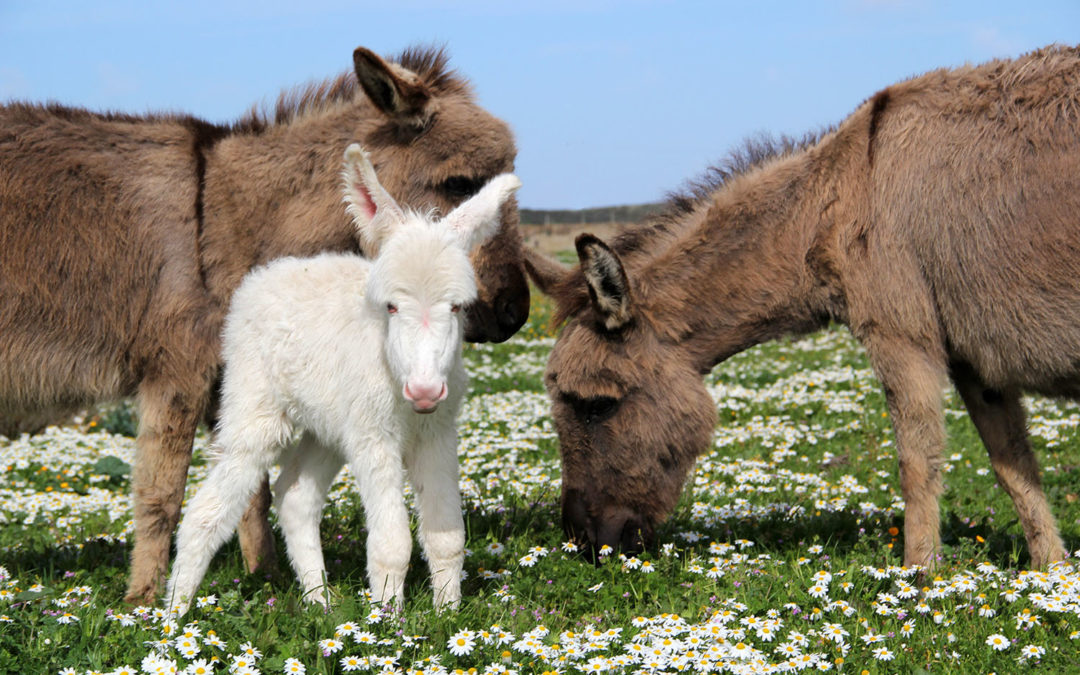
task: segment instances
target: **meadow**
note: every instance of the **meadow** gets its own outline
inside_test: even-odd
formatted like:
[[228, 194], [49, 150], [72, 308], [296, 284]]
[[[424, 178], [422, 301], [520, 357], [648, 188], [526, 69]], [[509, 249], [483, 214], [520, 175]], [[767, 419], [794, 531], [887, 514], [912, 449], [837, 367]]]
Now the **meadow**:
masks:
[[[124, 404], [33, 436], [0, 441], [0, 673], [380, 673], [777, 672], [906, 673], [1075, 672], [1080, 654], [1080, 563], [1072, 559], [1046, 571], [1029, 571], [1024, 539], [1010, 501], [994, 480], [985, 452], [956, 395], [949, 393], [942, 510], [944, 553], [937, 575], [920, 580], [901, 565], [904, 506], [899, 490], [896, 452], [882, 394], [859, 347], [842, 327], [755, 348], [723, 363], [706, 376], [719, 416], [712, 449], [699, 459], [676, 512], [658, 531], [656, 548], [631, 559], [613, 552], [593, 566], [564, 541], [560, 525], [558, 448], [541, 379], [553, 338], [549, 306], [539, 300], [527, 327], [507, 344], [466, 347], [472, 388], [461, 419], [461, 480], [468, 536], [462, 604], [457, 611], [434, 613], [426, 565], [415, 550], [404, 608], [373, 607], [365, 598], [365, 521], [346, 473], [336, 483], [321, 526], [334, 607], [328, 612], [303, 604], [279, 539], [279, 571], [248, 575], [234, 540], [215, 558], [192, 612], [178, 621], [156, 608], [123, 604], [132, 531], [129, 484], [135, 422]], [[1070, 549], [1080, 548], [1080, 408], [1073, 402], [1029, 398], [1030, 432], [1042, 464], [1044, 484]], [[208, 436], [201, 434], [190, 474], [189, 497], [205, 475]]]

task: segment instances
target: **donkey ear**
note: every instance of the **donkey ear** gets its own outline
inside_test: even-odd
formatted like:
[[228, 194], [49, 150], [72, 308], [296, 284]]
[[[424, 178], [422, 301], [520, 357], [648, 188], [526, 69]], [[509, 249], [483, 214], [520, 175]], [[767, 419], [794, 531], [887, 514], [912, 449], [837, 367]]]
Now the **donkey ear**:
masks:
[[551, 297], [556, 288], [567, 280], [572, 275], [572, 270], [568, 268], [555, 259], [551, 258], [529, 246], [524, 246], [523, 251], [523, 260], [525, 272], [537, 287], [540, 292]]
[[359, 237], [362, 250], [369, 256], [376, 255], [384, 240], [405, 218], [402, 209], [380, 184], [368, 153], [358, 144], [353, 143], [345, 151], [344, 169], [342, 173], [344, 196], [347, 212], [351, 215]]
[[430, 93], [419, 78], [413, 72], [388, 64], [374, 53], [364, 47], [358, 47], [354, 52], [354, 66], [359, 83], [368, 97], [376, 107], [388, 117], [399, 120], [421, 123], [424, 117], [425, 108], [430, 98]]
[[513, 174], [501, 174], [490, 181], [476, 194], [450, 212], [442, 222], [444, 226], [457, 233], [466, 250], [470, 251], [485, 241], [497, 232], [501, 223], [501, 215], [504, 204], [509, 201], [521, 185], [521, 181]]
[[592, 304], [595, 311], [603, 321], [605, 328], [610, 331], [618, 330], [628, 324], [631, 318], [631, 306], [630, 287], [627, 276], [619, 258], [604, 242], [588, 233], [577, 236], [575, 243]]

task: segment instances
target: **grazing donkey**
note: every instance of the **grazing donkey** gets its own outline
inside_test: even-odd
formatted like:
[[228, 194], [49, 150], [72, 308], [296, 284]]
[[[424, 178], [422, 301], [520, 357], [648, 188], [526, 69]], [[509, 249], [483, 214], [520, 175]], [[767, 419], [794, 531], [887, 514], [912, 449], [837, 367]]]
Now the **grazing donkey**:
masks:
[[[357, 139], [370, 149], [388, 191], [405, 205], [447, 212], [494, 176], [512, 169], [516, 149], [507, 126], [477, 106], [466, 83], [447, 68], [446, 56], [439, 51], [409, 50], [393, 64], [360, 47], [354, 54], [354, 72], [282, 96], [271, 115], [255, 112], [232, 126], [218, 126], [192, 117], [168, 115], [141, 117], [95, 113], [54, 105], [8, 104], [0, 112], [0, 419], [20, 421], [25, 413], [51, 407], [67, 409], [118, 396], [137, 395], [140, 423], [133, 479], [135, 538], [127, 600], [151, 602], [167, 569], [171, 535], [178, 519], [194, 432], [208, 405], [218, 369], [220, 330], [231, 294], [249, 269], [280, 256], [359, 250], [352, 226], [340, 207], [340, 149]], [[472, 256], [479, 287], [478, 300], [467, 307], [466, 339], [503, 341], [527, 318], [528, 290], [522, 271], [516, 207], [505, 205], [500, 232]], [[249, 566], [272, 549], [263, 503], [241, 536]]]
[[1065, 549], [1044, 495], [1027, 434], [1021, 391], [1080, 398], [1080, 50], [1052, 46], [1012, 60], [932, 72], [886, 88], [821, 137], [721, 170], [674, 202], [670, 212], [647, 228], [626, 233], [609, 245], [587, 234], [576, 241], [581, 267], [570, 271], [530, 251], [525, 264], [540, 286], [557, 299], [559, 320], [569, 319], [552, 351], [545, 376], [561, 446], [563, 526], [591, 546], [641, 547], [674, 506], [695, 457], [709, 447], [717, 415], [701, 376], [733, 354], [767, 340], [843, 321], [862, 344], [885, 392], [896, 435], [902, 491], [906, 504], [904, 564], [932, 566], [939, 551], [940, 462], [944, 439], [942, 389], [949, 378], [958, 390], [985, 445], [998, 480], [1016, 504], [1034, 566], [1062, 559]]
[[513, 174], [499, 175], [438, 223], [401, 209], [380, 184], [366, 153], [355, 143], [345, 152], [345, 196], [364, 249], [375, 254], [371, 262], [356, 255], [327, 253], [311, 258], [282, 258], [250, 273], [234, 294], [223, 334], [224, 374], [216, 444], [221, 455], [186, 511], [177, 535], [177, 552], [166, 601], [184, 614], [215, 552], [229, 538], [263, 475], [281, 455], [282, 472], [273, 491], [290, 558], [308, 599], [325, 605], [325, 570], [318, 527], [326, 492], [345, 461], [357, 483], [368, 523], [368, 578], [375, 600], [402, 602], [411, 546], [409, 519], [402, 491], [406, 471], [417, 495], [420, 540], [431, 569], [435, 605], [458, 604], [465, 537], [458, 484], [456, 421], [467, 379], [461, 355], [461, 308], [476, 298], [476, 288], [468, 252], [496, 232], [502, 207], [521, 184]]

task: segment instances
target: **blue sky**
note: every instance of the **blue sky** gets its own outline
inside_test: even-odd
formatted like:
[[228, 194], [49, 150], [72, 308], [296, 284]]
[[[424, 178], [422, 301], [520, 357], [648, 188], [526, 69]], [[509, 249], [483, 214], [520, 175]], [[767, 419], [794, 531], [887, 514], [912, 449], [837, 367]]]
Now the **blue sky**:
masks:
[[938, 67], [1013, 56], [1048, 43], [1080, 43], [1080, 1], [1023, 2], [922, 0], [839, 0], [832, 2], [648, 2], [587, 0], [547, 2], [398, 0], [379, 2], [321, 0], [88, 2], [0, 0], [0, 100], [56, 101], [98, 110], [187, 112], [215, 121], [231, 121], [257, 103], [272, 101], [281, 90], [351, 68], [351, 51], [360, 44], [387, 55], [414, 44], [445, 44], [456, 68], [470, 78], [482, 104], [511, 124], [517, 139], [521, 205], [536, 208], [574, 208], [654, 201], [699, 174], [747, 136], [762, 132], [801, 134], [841, 120], [863, 100], [889, 83]]

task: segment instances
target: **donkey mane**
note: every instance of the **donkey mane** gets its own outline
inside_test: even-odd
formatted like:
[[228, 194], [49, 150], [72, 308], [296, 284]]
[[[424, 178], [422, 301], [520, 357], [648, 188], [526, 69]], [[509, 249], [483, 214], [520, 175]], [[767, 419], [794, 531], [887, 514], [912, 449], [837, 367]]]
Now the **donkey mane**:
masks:
[[[746, 174], [774, 160], [794, 155], [817, 144], [821, 138], [835, 129], [832, 125], [796, 138], [785, 134], [775, 136], [764, 132], [748, 137], [729, 151], [728, 155], [716, 164], [707, 168], [701, 177], [689, 180], [680, 188], [667, 194], [666, 203], [660, 212], [651, 216], [642, 224], [622, 231], [610, 241], [610, 247], [624, 260], [632, 260], [638, 255], [652, 257], [660, 250], [667, 247], [687, 228], [696, 224], [689, 216], [710, 201], [715, 193], [735, 178]], [[552, 322], [557, 326], [586, 307], [590, 301], [582, 272], [580, 268], [552, 289], [552, 296], [557, 299], [557, 310]]]
[[[328, 79], [302, 85], [282, 92], [272, 106], [265, 108], [255, 105], [239, 123], [239, 128], [258, 133], [272, 126], [285, 125], [309, 115], [327, 111], [340, 104], [347, 104], [354, 101], [360, 87], [354, 71], [350, 70]], [[438, 95], [468, 93], [469, 85], [466, 79], [448, 67], [449, 57], [444, 47], [409, 47], [398, 55], [387, 59], [416, 74], [426, 85], [431, 92]]]

